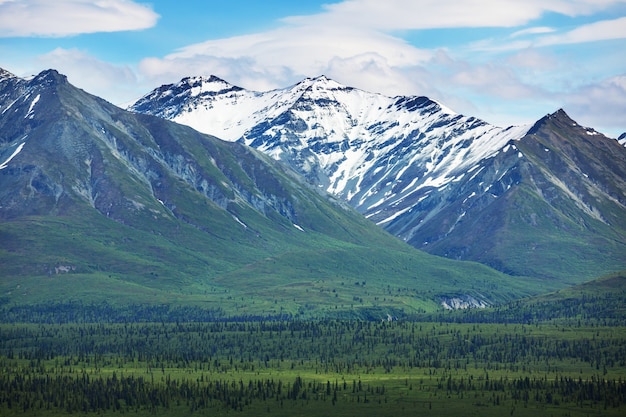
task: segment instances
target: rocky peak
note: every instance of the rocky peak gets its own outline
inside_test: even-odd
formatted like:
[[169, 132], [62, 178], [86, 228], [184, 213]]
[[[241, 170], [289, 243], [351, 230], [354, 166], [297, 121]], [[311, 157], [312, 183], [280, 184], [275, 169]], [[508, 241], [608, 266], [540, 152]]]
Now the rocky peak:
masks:
[[31, 82], [34, 83], [41, 84], [56, 85], [67, 84], [67, 76], [60, 74], [56, 70], [52, 69], [47, 70], [43, 71], [36, 76]]
[[535, 134], [543, 127], [544, 127], [550, 123], [557, 122], [563, 122], [571, 124], [576, 124], [567, 114], [562, 108], [553, 113], [548, 114], [543, 117], [536, 122], [535, 123], [528, 132], [529, 135]]
[[18, 78], [17, 76], [10, 72], [2, 68], [0, 68], [0, 81], [5, 80], [3, 79]]
[[425, 110], [429, 110], [433, 112], [441, 111], [442, 109], [440, 105], [434, 101], [424, 96], [400, 96], [394, 104], [398, 109], [404, 109], [408, 111], [414, 111], [420, 109]]
[[181, 80], [177, 85], [178, 88], [188, 90], [192, 97], [207, 94], [217, 94], [233, 90], [241, 90], [241, 88], [235, 86], [212, 74], [209, 78], [201, 76], [195, 77], [188, 77]]
[[350, 90], [350, 88], [343, 85], [331, 79], [324, 75], [312, 78], [307, 78], [295, 85], [293, 88], [294, 91], [305, 91], [307, 92], [327, 94], [333, 91], [337, 91]]

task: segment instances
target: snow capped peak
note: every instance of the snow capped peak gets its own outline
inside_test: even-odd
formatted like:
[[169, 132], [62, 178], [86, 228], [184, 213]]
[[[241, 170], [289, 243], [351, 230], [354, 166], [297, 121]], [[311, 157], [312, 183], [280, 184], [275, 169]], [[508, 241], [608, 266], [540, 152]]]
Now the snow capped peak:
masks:
[[346, 87], [322, 75], [314, 78], [307, 78], [287, 88], [274, 91], [285, 93], [289, 95], [293, 95], [294, 97], [313, 93], [314, 94], [327, 94], [330, 92], [347, 88]]
[[328, 89], [339, 89], [346, 88], [344, 85], [340, 84], [324, 75], [320, 75], [320, 76], [312, 78], [307, 78], [298, 84], [306, 85], [308, 87], [314, 87], [319, 89], [323, 88]]
[[213, 83], [220, 83], [228, 85], [232, 85], [219, 77], [214, 75], [210, 75], [206, 81], [206, 82]]
[[38, 75], [34, 77], [32, 81], [36, 83], [47, 84], [63, 84], [68, 83], [66, 75], [60, 74], [57, 70], [53, 69], [49, 69], [39, 73]]
[[233, 85], [216, 76], [212, 75], [209, 78], [201, 76], [183, 78], [176, 86], [177, 87], [184, 90], [188, 90], [191, 97], [195, 97], [207, 93], [221, 93], [226, 91], [230, 91], [234, 89], [241, 89]]
[[333, 82], [333, 80], [328, 77], [327, 76], [322, 74], [316, 77], [307, 77], [307, 80], [312, 80], [316, 82]]
[[458, 113], [440, 102], [437, 100], [432, 100], [433, 102], [437, 104], [442, 112], [449, 115], [457, 115]]
[[307, 78], [291, 87], [263, 92], [255, 92], [234, 87], [220, 79], [189, 78], [180, 82], [186, 85], [184, 93], [173, 88], [160, 94], [174, 96], [176, 100], [149, 101], [145, 106], [154, 106], [147, 111], [135, 105], [132, 109], [162, 116], [229, 141], [241, 141], [291, 165], [313, 182], [348, 201], [359, 210], [366, 211], [371, 207], [394, 206], [389, 215], [373, 213], [381, 221], [402, 212], [403, 205], [428, 192], [459, 180], [466, 171], [502, 150], [510, 141], [519, 139], [525, 135], [530, 126], [502, 129], [475, 118], [463, 116], [424, 96], [402, 96], [390, 97], [344, 86], [323, 75], [315, 78]]

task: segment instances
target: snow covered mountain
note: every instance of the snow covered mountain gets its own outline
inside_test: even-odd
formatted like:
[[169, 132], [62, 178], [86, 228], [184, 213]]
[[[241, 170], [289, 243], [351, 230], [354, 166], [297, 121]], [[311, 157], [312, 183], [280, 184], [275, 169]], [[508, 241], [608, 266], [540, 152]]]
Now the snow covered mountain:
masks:
[[[439, 255], [479, 261], [513, 274], [563, 277], [572, 273], [553, 263], [561, 254], [543, 253], [539, 262], [529, 266], [528, 258], [537, 256], [537, 248], [555, 243], [572, 250], [562, 242], [572, 242], [589, 258], [610, 251], [615, 262], [604, 262], [605, 255], [596, 261], [610, 271], [617, 264], [626, 266], [626, 225], [612, 216], [625, 214], [626, 188], [619, 177], [626, 173], [626, 156], [622, 146], [592, 130], [579, 126], [561, 111], [532, 125], [500, 128], [475, 118], [461, 115], [426, 97], [405, 96], [389, 97], [341, 85], [325, 77], [309, 78], [288, 88], [264, 92], [248, 91], [213, 76], [186, 78], [175, 84], [162, 86], [137, 101], [129, 110], [167, 118], [229, 141], [238, 141], [256, 148], [293, 167], [312, 183], [342, 198], [371, 220], [414, 246]], [[613, 185], [597, 183], [573, 164], [558, 164], [546, 170], [537, 149], [548, 149], [535, 146], [541, 135], [553, 136], [581, 140], [568, 148], [552, 148], [560, 159], [571, 161], [567, 153], [586, 151], [581, 163], [600, 158], [617, 158], [616, 171], [606, 181]], [[550, 211], [551, 225], [565, 231], [547, 240], [541, 233], [529, 233], [524, 228], [536, 229], [543, 209]], [[608, 238], [589, 252], [586, 241], [604, 233], [586, 226], [590, 222], [599, 222], [620, 234], [618, 239]], [[548, 197], [554, 189], [575, 207], [574, 212], [552, 205]], [[612, 148], [605, 156], [593, 152], [597, 144], [585, 145], [592, 134], [598, 143]], [[591, 188], [593, 197], [609, 201], [608, 206], [579, 198]], [[510, 219], [516, 216], [524, 218], [523, 227], [511, 227]], [[561, 169], [575, 170], [576, 175], [568, 175], [568, 182], [563, 182]], [[594, 266], [579, 273], [586, 277], [598, 275]], [[521, 197], [529, 191], [538, 199]], [[607, 196], [608, 188], [616, 192]]]
[[346, 87], [322, 76], [314, 79], [307, 79], [289, 88], [262, 93], [249, 91], [233, 86], [218, 78], [187, 78], [175, 85], [161, 87], [138, 101], [130, 108], [136, 112], [147, 113], [170, 119], [229, 141], [241, 141], [293, 166], [311, 181], [340, 196], [377, 223], [386, 224], [397, 218], [436, 189], [459, 180], [480, 161], [493, 155], [514, 139], [520, 139], [531, 126], [501, 129], [474, 118], [462, 116], [425, 97], [388, 97]]

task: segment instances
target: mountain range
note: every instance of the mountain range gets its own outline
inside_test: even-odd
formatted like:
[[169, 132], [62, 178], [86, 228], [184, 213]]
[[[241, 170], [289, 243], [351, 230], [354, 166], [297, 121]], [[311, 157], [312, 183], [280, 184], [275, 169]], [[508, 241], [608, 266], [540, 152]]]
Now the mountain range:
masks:
[[314, 186], [325, 190], [347, 203], [373, 222], [414, 247], [433, 254], [454, 259], [477, 261], [514, 276], [531, 276], [563, 283], [578, 283], [624, 267], [626, 260], [626, 152], [623, 136], [616, 140], [575, 122], [561, 109], [530, 125], [500, 128], [473, 117], [463, 116], [426, 97], [412, 96], [389, 97], [345, 86], [325, 77], [309, 78], [287, 88], [263, 92], [249, 91], [213, 76], [184, 78], [176, 84], [163, 85], [136, 101], [128, 110], [173, 120], [225, 140], [248, 145], [291, 167]]
[[9, 308], [22, 305], [54, 307], [68, 305], [167, 305], [190, 306], [224, 315], [288, 315], [301, 317], [338, 316], [376, 317], [462, 305], [490, 305], [564, 286], [562, 282], [547, 282], [539, 277], [511, 277], [478, 263], [452, 260], [418, 251], [367, 220], [342, 199], [343, 193], [332, 194], [304, 180], [293, 168], [302, 169], [294, 156], [293, 164], [283, 164], [245, 144], [226, 141], [159, 117], [124, 110], [71, 85], [66, 77], [51, 69], [25, 80], [3, 70], [0, 76], [0, 305]]

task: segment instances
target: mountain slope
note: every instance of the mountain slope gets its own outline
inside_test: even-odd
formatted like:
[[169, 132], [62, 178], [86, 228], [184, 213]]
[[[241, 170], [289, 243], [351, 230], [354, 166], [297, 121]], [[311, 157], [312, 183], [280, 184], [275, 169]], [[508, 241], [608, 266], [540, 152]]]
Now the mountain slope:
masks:
[[48, 304], [61, 302], [139, 304], [175, 303], [219, 310], [225, 314], [296, 314], [311, 316], [379, 311], [396, 312], [436, 308], [445, 297], [468, 295], [490, 304], [545, 290], [508, 277], [478, 264], [452, 261], [418, 252], [380, 229], [335, 198], [305, 183], [291, 170], [245, 145], [225, 142], [164, 119], [127, 112], [70, 85], [65, 77], [50, 69], [27, 81], [2, 72], [0, 83], [0, 288], [3, 304]]
[[[287, 164], [305, 176], [307, 180], [343, 199], [374, 222], [417, 248], [442, 256], [479, 261], [514, 275], [533, 275], [569, 283], [580, 282], [626, 266], [626, 229], [621, 219], [626, 218], [624, 176], [626, 152], [617, 142], [577, 125], [561, 110], [534, 125], [501, 129], [477, 119], [456, 114], [426, 97], [387, 97], [343, 86], [324, 77], [305, 80], [289, 88], [261, 93], [241, 89], [215, 77], [195, 77], [158, 88], [136, 102], [130, 109], [171, 119], [228, 140], [246, 143]], [[609, 167], [599, 176], [587, 171], [587, 165]], [[551, 149], [552, 163], [545, 164], [546, 147]], [[544, 137], [557, 141], [550, 146], [541, 145]]]
[[[412, 235], [408, 242], [417, 247], [427, 248], [431, 252], [458, 259], [473, 259], [510, 273], [560, 279], [571, 283], [619, 268], [626, 263], [626, 182], [626, 155], [614, 140], [608, 139], [591, 130], [579, 126], [561, 110], [540, 120], [521, 140], [509, 142], [497, 155], [482, 162], [452, 187], [434, 192], [433, 197], [442, 202], [434, 211], [427, 205], [418, 204], [413, 210], [417, 219], [390, 224], [387, 230], [399, 235]], [[429, 215], [431, 220], [424, 225], [419, 222]]]

